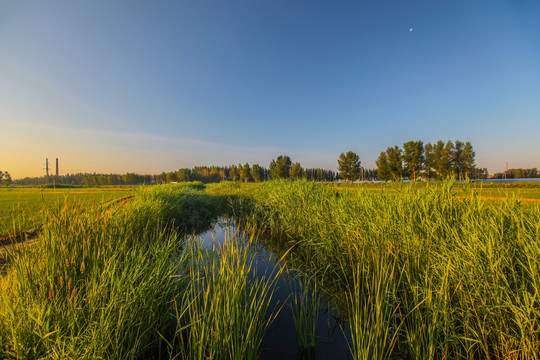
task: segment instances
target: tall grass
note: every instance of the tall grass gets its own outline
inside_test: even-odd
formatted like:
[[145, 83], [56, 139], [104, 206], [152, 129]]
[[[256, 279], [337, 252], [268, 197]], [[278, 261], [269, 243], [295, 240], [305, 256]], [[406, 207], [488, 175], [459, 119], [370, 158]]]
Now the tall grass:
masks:
[[316, 331], [321, 303], [321, 295], [317, 291], [317, 287], [316, 282], [310, 286], [308, 281], [304, 279], [300, 279], [300, 276], [293, 276], [289, 274], [292, 278], [292, 286], [293, 291], [290, 302], [290, 306], [297, 335], [298, 344], [302, 352], [308, 352], [316, 347]]
[[[435, 187], [417, 187], [406, 185], [375, 193], [360, 189], [356, 192], [339, 192], [321, 184], [305, 182], [278, 182], [264, 184], [252, 192], [250, 207], [246, 207], [244, 216], [284, 243], [294, 247], [295, 256], [310, 264], [303, 270], [317, 277], [320, 286], [327, 289], [351, 324], [353, 353], [356, 358], [372, 357], [388, 358], [391, 353], [417, 358], [518, 359], [537, 359], [540, 352], [540, 255], [540, 208], [536, 205], [521, 205], [519, 198], [496, 202], [483, 201], [473, 189], [462, 185], [457, 194], [450, 183]], [[392, 254], [383, 262], [378, 254]]]
[[9, 271], [0, 281], [0, 358], [23, 359], [120, 359], [176, 358], [185, 357], [193, 359], [222, 358], [255, 358], [262, 335], [272, 318], [267, 316], [268, 305], [272, 295], [272, 280], [264, 278], [251, 279], [246, 276], [252, 265], [249, 255], [249, 247], [233, 236], [222, 247], [208, 252], [183, 240], [185, 232], [208, 227], [220, 210], [213, 199], [188, 185], [155, 187], [140, 190], [135, 199], [121, 206], [103, 206], [89, 207], [83, 204], [71, 203], [50, 214], [37, 242], [33, 246], [21, 247], [10, 253]]
[[0, 320], [4, 329], [3, 339], [4, 356], [19, 359], [46, 358], [106, 358], [121, 359], [148, 356], [160, 351], [162, 343], [155, 329], [164, 330], [174, 325], [168, 315], [171, 302], [183, 287], [181, 274], [185, 261], [170, 261], [181, 253], [181, 243], [174, 234], [160, 232], [154, 226], [141, 229], [134, 228], [127, 218], [99, 209], [67, 207], [55, 215], [47, 224], [35, 245], [19, 249], [12, 257], [9, 271], [6, 277], [1, 279], [4, 290], [1, 295]]
[[[540, 206], [522, 205], [518, 197], [492, 203], [481, 199], [473, 190], [462, 185], [457, 193], [449, 182], [442, 187], [404, 185], [381, 191], [340, 192], [324, 185], [306, 182], [274, 182], [243, 190], [231, 184], [212, 187], [206, 194], [199, 191], [200, 185], [173, 185], [140, 190], [134, 200], [120, 206], [92, 207], [74, 204], [51, 213], [36, 245], [20, 248], [10, 255], [10, 271], [0, 279], [0, 358], [102, 358], [113, 359], [163, 357], [178, 358], [255, 358], [263, 335], [274, 316], [269, 308], [275, 277], [253, 277], [254, 270], [252, 254], [253, 238], [231, 235], [223, 245], [206, 250], [195, 244], [183, 242], [183, 234], [205, 229], [229, 206], [226, 213], [264, 230], [274, 243], [282, 243], [288, 266], [296, 268], [333, 302], [341, 318], [348, 320], [351, 352], [355, 359], [386, 359], [398, 356], [415, 359], [539, 359], [540, 348]], [[311, 343], [308, 307], [299, 307], [299, 330]]]
[[200, 244], [195, 242], [188, 245], [191, 262], [189, 276], [190, 283], [186, 292], [187, 307], [182, 315], [177, 317], [180, 329], [184, 328], [183, 324], [190, 324], [188, 329], [178, 337], [181, 341], [179, 355], [186, 359], [256, 359], [261, 342], [268, 327], [277, 315], [279, 309], [270, 309], [274, 286], [279, 274], [274, 272], [263, 274], [257, 274], [254, 264], [254, 234], [247, 235], [236, 232], [226, 234], [225, 241], [221, 244], [215, 241], [211, 249], [202, 249]]

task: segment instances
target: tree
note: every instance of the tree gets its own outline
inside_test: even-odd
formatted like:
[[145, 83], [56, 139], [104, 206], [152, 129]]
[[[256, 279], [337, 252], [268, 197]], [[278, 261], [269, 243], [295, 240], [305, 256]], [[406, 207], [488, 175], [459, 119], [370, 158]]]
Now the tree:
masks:
[[12, 179], [10, 173], [7, 171], [0, 171], [0, 181], [3, 185], [8, 186], [10, 186], [12, 183]]
[[210, 182], [219, 182], [219, 181], [221, 177], [220, 173], [220, 169], [218, 167], [212, 166], [210, 169], [209, 178]]
[[191, 177], [191, 170], [187, 168], [183, 168], [185, 169], [179, 169], [177, 172], [177, 179], [182, 182], [185, 182], [190, 181]]
[[243, 165], [239, 164], [239, 168], [241, 177], [244, 182], [249, 182], [251, 179], [251, 171], [250, 167], [248, 163], [246, 163], [242, 166]]
[[440, 180], [444, 180], [450, 176], [452, 172], [452, 160], [453, 144], [450, 140], [445, 144], [442, 140], [438, 140], [434, 147], [435, 166], [438, 176]]
[[349, 181], [353, 181], [359, 178], [361, 169], [360, 164], [359, 156], [355, 153], [349, 150], [346, 154], [341, 153], [338, 159], [338, 169], [340, 173], [340, 176]]
[[462, 155], [463, 169], [464, 177], [468, 178], [472, 177], [475, 171], [476, 166], [475, 163], [475, 153], [473, 149], [472, 145], [470, 142], [466, 142], [463, 151]]
[[166, 174], [167, 173], [163, 172], [161, 174], [157, 176], [158, 183], [161, 184], [165, 183], [166, 181]]
[[455, 177], [460, 179], [463, 177], [464, 169], [463, 157], [464, 145], [463, 141], [456, 140], [453, 148], [451, 153], [452, 171]]
[[251, 168], [251, 175], [254, 181], [257, 182], [261, 182], [262, 178], [262, 171], [261, 167], [257, 164], [254, 164]]
[[303, 175], [303, 170], [300, 164], [301, 163], [296, 162], [296, 163], [292, 165], [289, 172], [292, 179], [300, 179]]
[[289, 177], [289, 172], [292, 164], [289, 156], [279, 155], [276, 160], [272, 160], [270, 164], [270, 169], [271, 175], [273, 179], [284, 179]]
[[232, 181], [239, 181], [240, 177], [239, 169], [234, 165], [232, 165], [229, 172], [230, 176]]
[[379, 157], [376, 162], [377, 168], [377, 178], [380, 180], [384, 181], [388, 181], [392, 179], [389, 166], [386, 152], [382, 151], [384, 152], [381, 152]]
[[166, 174], [166, 182], [168, 183], [177, 182], [178, 180], [177, 173], [175, 172], [170, 172]]
[[431, 180], [436, 179], [437, 175], [436, 170], [435, 172], [436, 164], [436, 160], [434, 150], [434, 146], [430, 143], [426, 143], [424, 147], [424, 176], [429, 180]]
[[394, 181], [399, 180], [403, 177], [402, 154], [402, 150], [397, 146], [387, 148], [386, 153], [388, 164], [389, 169], [391, 177]]
[[[487, 168], [481, 168], [483, 169], [478, 168], [474, 168], [472, 173], [471, 176], [472, 178], [477, 179], [487, 179], [489, 173]], [[501, 177], [502, 179], [502, 175], [501, 173]]]
[[420, 172], [423, 167], [424, 163], [424, 147], [422, 141], [411, 141], [404, 143], [404, 150], [403, 157], [404, 169], [407, 176], [410, 180], [412, 174], [412, 178], [415, 182], [417, 176]]

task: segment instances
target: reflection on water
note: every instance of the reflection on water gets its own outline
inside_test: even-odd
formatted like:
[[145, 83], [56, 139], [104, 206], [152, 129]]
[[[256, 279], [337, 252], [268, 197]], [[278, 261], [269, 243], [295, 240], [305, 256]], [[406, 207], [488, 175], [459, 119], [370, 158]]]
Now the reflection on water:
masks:
[[[327, 306], [322, 302], [317, 321], [316, 330], [316, 341], [317, 345], [315, 349], [299, 349], [292, 311], [290, 306], [292, 293], [298, 288], [296, 280], [284, 271], [277, 283], [270, 309], [281, 309], [280, 313], [264, 337], [261, 347], [260, 360], [279, 359], [287, 360], [292, 359], [316, 359], [320, 360], [331, 359], [350, 359], [351, 356], [343, 330], [349, 327], [341, 324], [333, 317]], [[189, 237], [193, 240], [199, 241], [203, 247], [210, 248], [215, 245], [222, 244], [228, 234], [243, 233], [234, 223], [220, 218], [213, 228], [199, 235]], [[282, 254], [276, 254], [264, 246], [264, 241], [257, 241], [256, 251], [254, 255], [256, 274], [268, 274], [276, 269], [277, 258]], [[295, 269], [286, 269], [293, 272]]]

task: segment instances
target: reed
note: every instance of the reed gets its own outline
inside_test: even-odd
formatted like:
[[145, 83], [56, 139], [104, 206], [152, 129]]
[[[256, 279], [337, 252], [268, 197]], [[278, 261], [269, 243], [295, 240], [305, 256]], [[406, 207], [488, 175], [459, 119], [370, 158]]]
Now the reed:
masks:
[[266, 313], [272, 296], [273, 278], [253, 277], [251, 252], [253, 237], [231, 234], [222, 247], [207, 251], [184, 240], [185, 231], [208, 228], [219, 212], [214, 199], [189, 185], [146, 188], [140, 189], [134, 200], [124, 204], [90, 207], [86, 204], [71, 202], [50, 213], [37, 242], [31, 246], [17, 248], [9, 254], [9, 272], [0, 279], [0, 358], [25, 359], [70, 359], [93, 358], [111, 359], [142, 358], [179, 358], [206, 359], [208, 355], [220, 358], [255, 358], [264, 332], [274, 317]]
[[44, 358], [134, 358], [159, 352], [163, 342], [154, 329], [164, 330], [174, 325], [168, 315], [171, 302], [182, 288], [181, 274], [185, 261], [170, 261], [181, 253], [181, 243], [174, 234], [157, 231], [155, 227], [148, 227], [144, 230], [136, 229], [123, 217], [113, 212], [71, 205], [52, 215], [40, 235], [40, 239], [34, 245], [22, 248], [12, 255], [9, 273], [1, 279], [4, 290], [1, 295], [0, 320], [4, 329], [3, 336], [4, 356], [19, 359]]
[[[360, 188], [353, 192], [338, 191], [322, 184], [306, 182], [272, 182], [263, 184], [250, 192], [251, 206], [245, 208], [244, 216], [286, 247], [294, 247], [294, 256], [307, 276], [313, 276], [354, 327], [352, 333], [368, 334], [362, 323], [376, 324], [377, 334], [387, 334], [384, 343], [363, 342], [364, 336], [350, 339], [355, 357], [378, 353], [384, 359], [392, 353], [415, 358], [434, 358], [538, 359], [540, 343], [540, 298], [539, 294], [540, 244], [540, 207], [535, 204], [522, 204], [517, 196], [504, 201], [491, 202], [481, 199], [475, 189], [462, 183], [456, 191], [452, 182], [418, 187], [405, 184], [375, 193]], [[381, 258], [381, 254], [391, 254], [390, 258]], [[369, 310], [380, 307], [379, 313]]]
[[319, 294], [316, 283], [310, 284], [308, 279], [302, 279], [302, 276], [298, 274], [293, 274], [291, 270], [288, 274], [291, 284], [292, 294], [290, 302], [290, 306], [296, 331], [299, 346], [302, 351], [308, 351], [312, 348], [316, 348], [316, 331], [321, 303], [321, 294]]
[[202, 249], [200, 243], [195, 242], [188, 244], [190, 259], [189, 285], [186, 291], [186, 298], [187, 307], [182, 316], [178, 316], [178, 328], [177, 337], [181, 340], [179, 345], [181, 358], [190, 359], [256, 359], [262, 339], [269, 326], [278, 314], [279, 308], [269, 313], [275, 283], [281, 272], [270, 272], [266, 274], [258, 274], [254, 266], [254, 234], [235, 232], [227, 234], [222, 245], [215, 241], [211, 249]]

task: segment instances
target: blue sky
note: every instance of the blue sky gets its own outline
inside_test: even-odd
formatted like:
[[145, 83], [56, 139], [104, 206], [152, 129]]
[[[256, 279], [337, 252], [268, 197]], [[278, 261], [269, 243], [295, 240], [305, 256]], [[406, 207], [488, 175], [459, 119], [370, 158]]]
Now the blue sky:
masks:
[[306, 167], [321, 167], [335, 170], [340, 152], [357, 151], [364, 166], [372, 168], [381, 150], [412, 140], [454, 140], [471, 141], [477, 153], [477, 165], [493, 172], [503, 170], [507, 160], [510, 167], [540, 167], [540, 1], [271, 1], [3, 1], [0, 5], [0, 166], [15, 177], [43, 175], [44, 159], [60, 158], [61, 172], [157, 173], [195, 165], [225, 165], [248, 162], [267, 166], [277, 155], [286, 154]]

